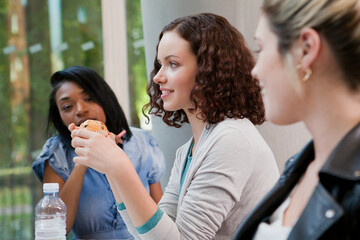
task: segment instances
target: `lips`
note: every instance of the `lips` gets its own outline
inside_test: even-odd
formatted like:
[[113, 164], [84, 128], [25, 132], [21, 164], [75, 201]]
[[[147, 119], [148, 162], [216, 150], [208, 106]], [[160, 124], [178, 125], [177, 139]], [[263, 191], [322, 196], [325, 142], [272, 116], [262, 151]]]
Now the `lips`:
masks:
[[266, 94], [266, 90], [262, 82], [260, 80], [259, 83], [261, 90], [261, 94], [264, 95]]
[[174, 92], [174, 90], [167, 89], [163, 88], [160, 88], [161, 93], [162, 91], [161, 97], [162, 99]]
[[162, 91], [162, 94], [167, 94], [172, 92], [174, 91], [170, 91], [168, 90], [166, 91]]
[[95, 118], [84, 118], [86, 119], [82, 119], [76, 123], [76, 126], [80, 126], [81, 124], [87, 120], [98, 120]]

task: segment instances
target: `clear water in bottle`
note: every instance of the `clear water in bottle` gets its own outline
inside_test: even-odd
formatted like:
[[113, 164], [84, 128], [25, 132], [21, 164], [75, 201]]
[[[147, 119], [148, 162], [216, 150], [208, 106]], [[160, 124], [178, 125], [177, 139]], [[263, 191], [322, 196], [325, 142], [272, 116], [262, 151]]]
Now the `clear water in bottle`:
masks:
[[43, 240], [47, 239], [56, 240], [66, 240], [66, 207], [63, 201], [58, 197], [59, 185], [56, 183], [44, 183], [43, 188], [44, 196], [38, 203], [35, 208], [35, 240]]

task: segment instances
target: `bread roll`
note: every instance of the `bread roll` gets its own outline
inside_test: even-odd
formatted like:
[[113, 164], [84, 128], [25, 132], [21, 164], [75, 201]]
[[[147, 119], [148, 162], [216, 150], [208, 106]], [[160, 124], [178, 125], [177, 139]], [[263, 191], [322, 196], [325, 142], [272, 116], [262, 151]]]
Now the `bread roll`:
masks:
[[85, 129], [102, 134], [102, 135], [107, 136], [108, 134], [108, 130], [105, 124], [100, 121], [94, 120], [88, 119], [90, 120], [87, 120], [80, 125], [80, 129]]

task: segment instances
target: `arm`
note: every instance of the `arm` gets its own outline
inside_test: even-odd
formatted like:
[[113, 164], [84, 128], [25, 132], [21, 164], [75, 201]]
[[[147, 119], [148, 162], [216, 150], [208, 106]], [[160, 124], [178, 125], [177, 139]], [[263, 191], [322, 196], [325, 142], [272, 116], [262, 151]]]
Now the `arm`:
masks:
[[66, 234], [68, 234], [72, 228], [76, 217], [77, 209], [79, 200], [84, 178], [87, 169], [88, 168], [82, 165], [76, 164], [66, 183], [51, 167], [46, 160], [44, 170], [44, 177], [43, 182], [45, 183], [50, 182], [54, 182], [59, 183], [59, 196], [64, 202], [67, 208], [66, 225]]
[[150, 187], [150, 195], [155, 202], [158, 203], [159, 203], [160, 200], [163, 194], [160, 182], [152, 184], [148, 187]]
[[[76, 129], [72, 131], [72, 143], [78, 156], [74, 158], [74, 162], [82, 164], [95, 169], [100, 172], [105, 173], [111, 185], [115, 197], [118, 202], [123, 202], [134, 226], [138, 227], [142, 226], [158, 211], [158, 207], [156, 203], [147, 192], [136, 172], [130, 160], [122, 150], [117, 146], [113, 140], [96, 133], [81, 129], [79, 130]], [[167, 222], [171, 222], [170, 226], [165, 230], [168, 232], [175, 228], [178, 233], [178, 231], [175, 224], [171, 220], [170, 218], [165, 216]], [[171, 238], [175, 240], [180, 238]]]

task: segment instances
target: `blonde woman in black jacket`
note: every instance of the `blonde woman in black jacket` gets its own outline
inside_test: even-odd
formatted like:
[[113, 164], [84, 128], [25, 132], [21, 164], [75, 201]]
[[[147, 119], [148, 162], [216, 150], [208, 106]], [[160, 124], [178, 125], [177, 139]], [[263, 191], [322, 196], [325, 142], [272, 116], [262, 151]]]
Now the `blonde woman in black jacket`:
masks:
[[274, 123], [282, 125], [303, 121], [314, 138], [302, 151], [289, 161], [281, 177], [275, 186], [239, 227], [233, 239], [360, 239], [360, 64], [360, 0], [264, 0], [263, 11], [255, 36], [259, 49], [258, 61], [252, 71], [253, 76], [259, 79], [263, 87], [263, 96], [267, 118]]

